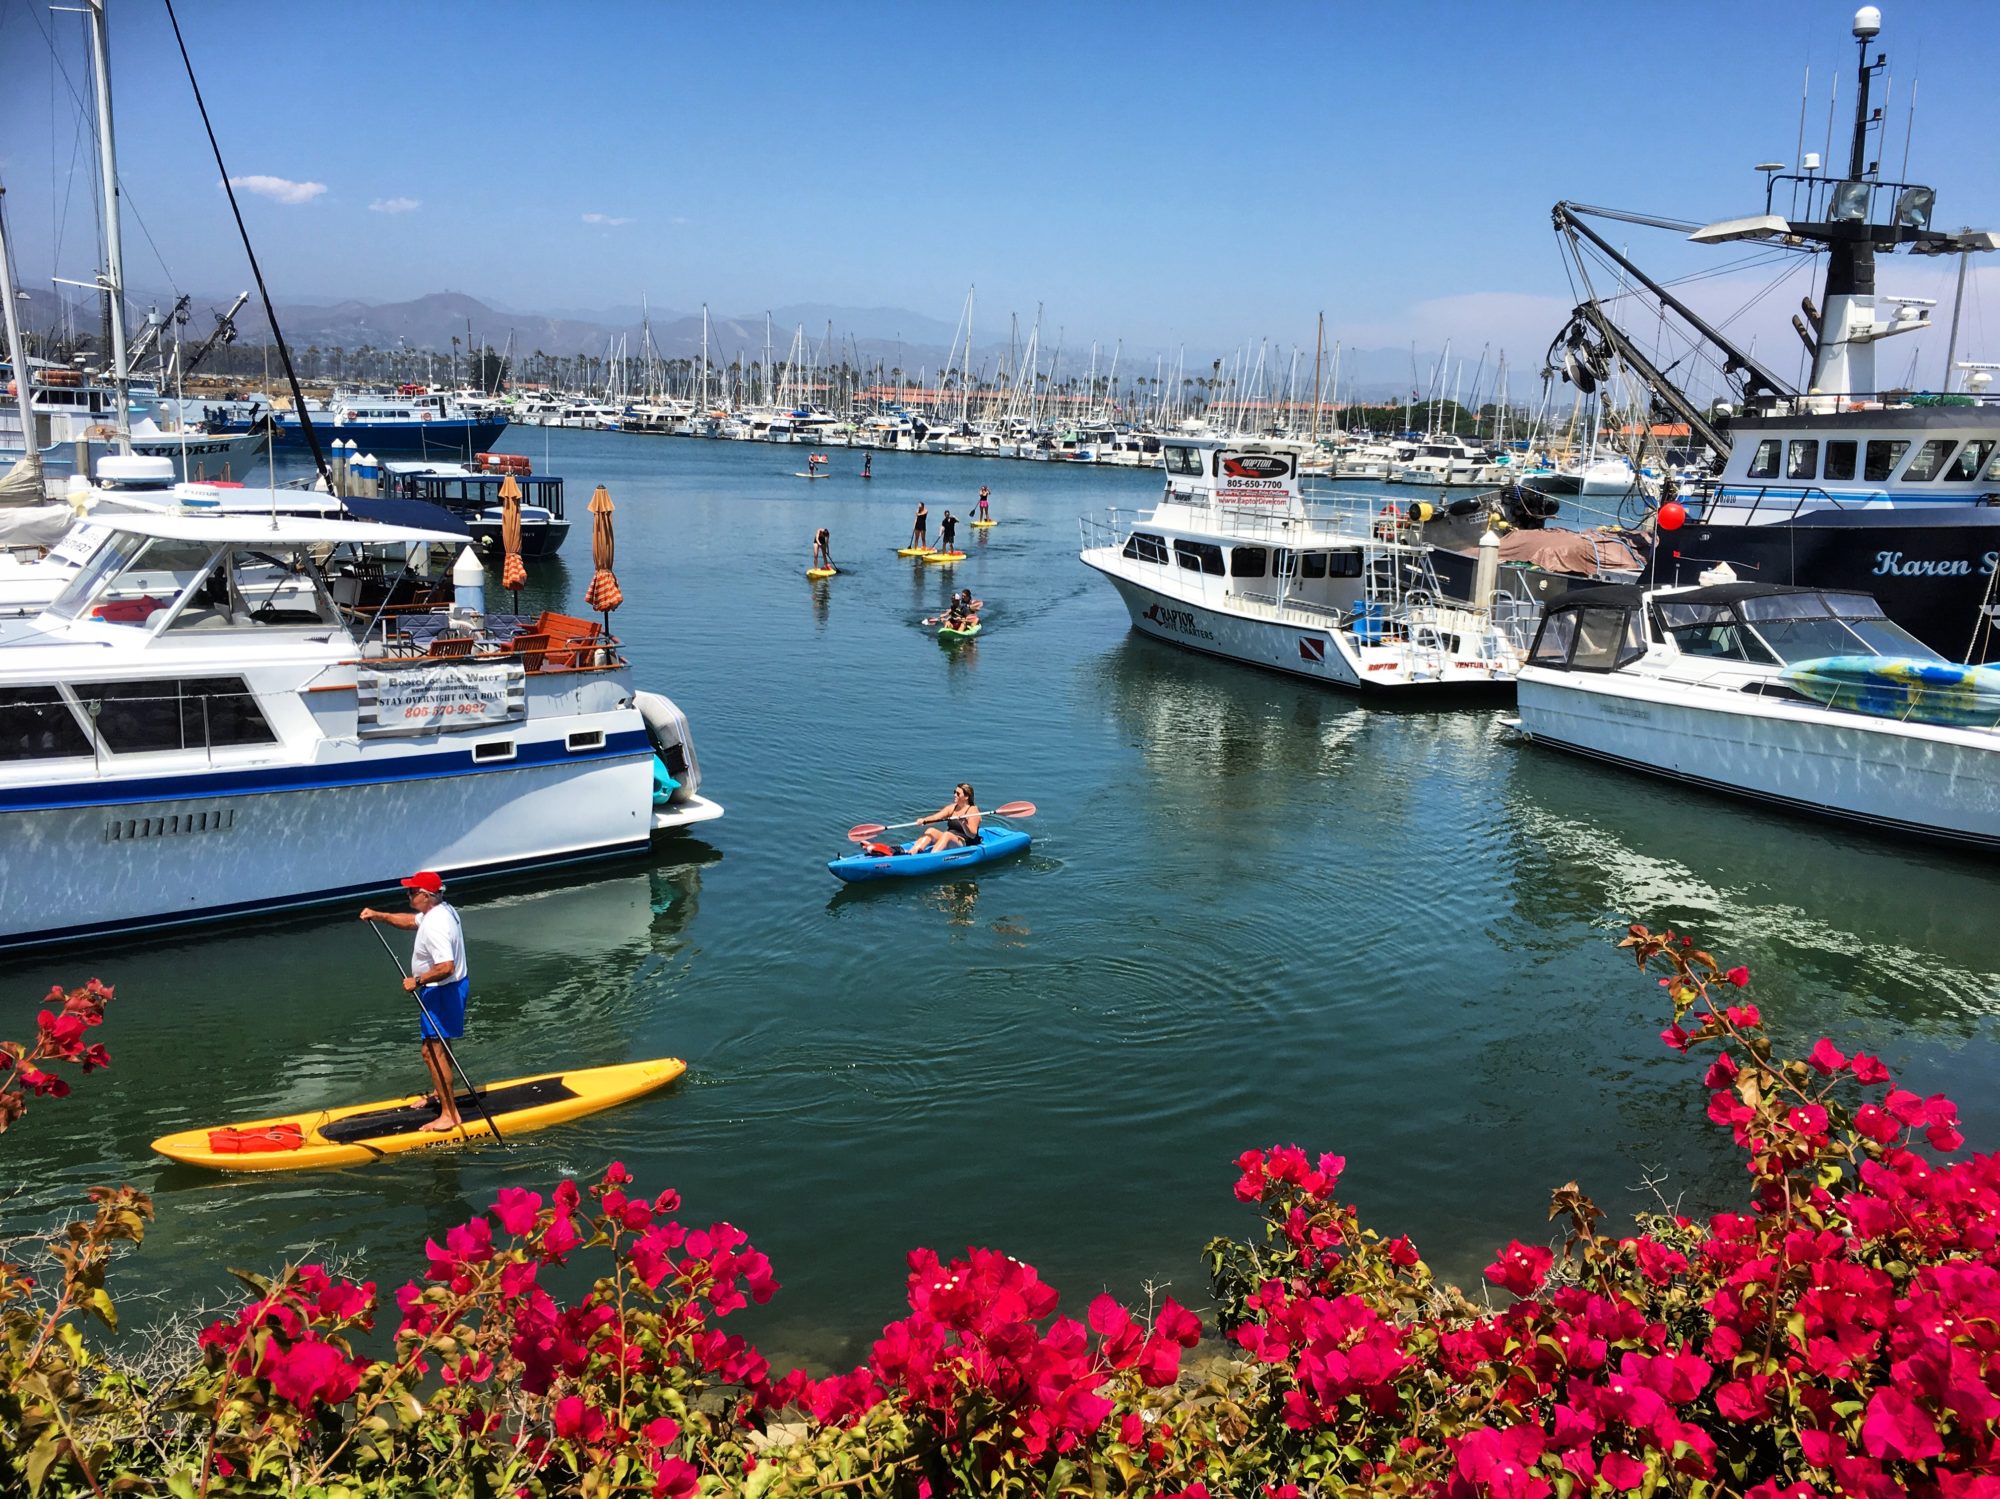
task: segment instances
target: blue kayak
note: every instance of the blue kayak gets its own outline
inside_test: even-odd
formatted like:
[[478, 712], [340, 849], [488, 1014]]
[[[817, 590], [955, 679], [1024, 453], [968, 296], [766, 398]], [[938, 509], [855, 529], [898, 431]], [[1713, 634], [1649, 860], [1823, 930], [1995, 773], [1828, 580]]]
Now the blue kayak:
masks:
[[1010, 828], [985, 827], [977, 843], [942, 851], [930, 850], [917, 854], [876, 855], [863, 852], [828, 861], [829, 871], [844, 882], [857, 882], [936, 875], [1013, 856], [1026, 850], [1031, 842], [1029, 834]]

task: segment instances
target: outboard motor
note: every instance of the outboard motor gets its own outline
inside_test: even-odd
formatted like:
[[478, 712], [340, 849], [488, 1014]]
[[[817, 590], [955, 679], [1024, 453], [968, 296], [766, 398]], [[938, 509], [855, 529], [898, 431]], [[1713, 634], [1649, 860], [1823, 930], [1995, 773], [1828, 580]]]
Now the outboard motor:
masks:
[[698, 791], [701, 777], [687, 717], [671, 700], [659, 694], [641, 691], [634, 693], [634, 706], [640, 713], [659, 762], [677, 784], [671, 788], [658, 787], [667, 795], [656, 795], [656, 801], [684, 802]]

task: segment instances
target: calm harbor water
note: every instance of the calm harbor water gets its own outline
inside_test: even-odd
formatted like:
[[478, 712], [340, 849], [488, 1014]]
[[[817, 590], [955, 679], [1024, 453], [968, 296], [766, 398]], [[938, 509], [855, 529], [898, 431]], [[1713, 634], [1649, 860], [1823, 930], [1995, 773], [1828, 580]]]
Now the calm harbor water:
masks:
[[[126, 1180], [155, 1193], [160, 1221], [125, 1281], [193, 1302], [227, 1294], [225, 1266], [270, 1267], [302, 1252], [340, 1253], [391, 1285], [421, 1269], [421, 1244], [513, 1184], [543, 1187], [621, 1157], [645, 1187], [678, 1186], [691, 1216], [733, 1220], [772, 1256], [784, 1289], [753, 1327], [773, 1353], [831, 1363], [853, 1358], [900, 1305], [905, 1250], [989, 1244], [1036, 1264], [1075, 1309], [1101, 1288], [1135, 1299], [1149, 1280], [1202, 1303], [1204, 1238], [1252, 1224], [1229, 1195], [1236, 1153], [1284, 1139], [1348, 1156], [1347, 1188], [1375, 1227], [1408, 1232], [1446, 1273], [1473, 1278], [1495, 1244], [1543, 1234], [1547, 1189], [1574, 1176], [1615, 1213], [1649, 1173], [1693, 1205], [1720, 1202], [1740, 1178], [1704, 1118], [1698, 1066], [1660, 1048], [1661, 996], [1611, 945], [1626, 919], [1683, 925], [1757, 975], [1753, 993], [1785, 1039], [1830, 1033], [1959, 1098], [1974, 1143], [1995, 1138], [2000, 962], [1991, 934], [2000, 874], [1979, 861], [1767, 814], [1509, 742], [1493, 709], [1387, 709], [1135, 638], [1111, 589], [1075, 561], [1077, 514], [1149, 501], [1152, 473], [876, 454], [872, 483], [857, 480], [861, 454], [833, 449], [832, 480], [800, 481], [801, 449], [517, 428], [506, 445], [565, 478], [576, 528], [561, 562], [540, 567], [522, 606], [580, 605], [590, 559], [584, 501], [598, 482], [617, 500], [623, 635], [639, 679], [686, 708], [721, 821], [634, 864], [461, 891], [475, 985], [466, 1066], [484, 1076], [675, 1053], [690, 1074], [664, 1095], [500, 1149], [441, 1151], [340, 1173], [227, 1178], [158, 1162], [146, 1142], [177, 1127], [385, 1096], [421, 1085], [407, 1005], [374, 939], [344, 910], [0, 961], [15, 1036], [50, 983], [99, 975], [120, 990], [105, 1033], [116, 1065], [5, 1136], [10, 1230], [69, 1204], [91, 1183]], [[953, 884], [841, 888], [823, 869], [850, 824], [929, 812], [964, 778], [988, 805], [1023, 797], [1039, 804], [1032, 857]], [[949, 571], [896, 558], [917, 499], [965, 514], [983, 481], [1002, 525], [964, 536], [969, 561]], [[989, 604], [979, 641], [948, 652], [917, 622], [965, 583]], [[844, 573], [818, 586], [801, 576], [822, 523]]]

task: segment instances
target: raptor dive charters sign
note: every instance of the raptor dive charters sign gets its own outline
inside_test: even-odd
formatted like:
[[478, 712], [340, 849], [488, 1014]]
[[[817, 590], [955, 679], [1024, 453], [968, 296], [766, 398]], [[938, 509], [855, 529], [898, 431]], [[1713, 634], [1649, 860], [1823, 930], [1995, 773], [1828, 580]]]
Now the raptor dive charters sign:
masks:
[[1225, 452], [1218, 457], [1215, 495], [1218, 502], [1233, 505], [1285, 505], [1295, 493], [1296, 459], [1286, 454]]
[[1185, 637], [1213, 641], [1215, 637], [1211, 631], [1202, 626], [1194, 614], [1187, 610], [1154, 603], [1139, 616], [1161, 631], [1176, 633]]

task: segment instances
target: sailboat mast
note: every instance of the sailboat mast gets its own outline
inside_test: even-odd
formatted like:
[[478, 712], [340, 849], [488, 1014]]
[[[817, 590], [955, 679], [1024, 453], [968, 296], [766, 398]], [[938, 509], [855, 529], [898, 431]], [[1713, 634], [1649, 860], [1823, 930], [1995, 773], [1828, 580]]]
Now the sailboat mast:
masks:
[[106, 267], [99, 280], [108, 299], [119, 452], [130, 453], [130, 423], [127, 392], [128, 362], [122, 280], [123, 271], [120, 202], [116, 166], [104, 0], [88, 0], [95, 85], [101, 190], [104, 208]]
[[1313, 389], [1314, 394], [1311, 436], [1314, 443], [1318, 441], [1323, 388], [1321, 380], [1324, 345], [1324, 315], [1322, 310], [1318, 317]]
[[29, 472], [40, 475], [40, 459], [32, 413], [31, 372], [19, 324], [11, 262], [11, 251], [6, 238], [4, 206], [5, 188], [0, 186], [0, 299], [4, 299], [4, 322], [16, 396], [22, 423], [25, 463]]

